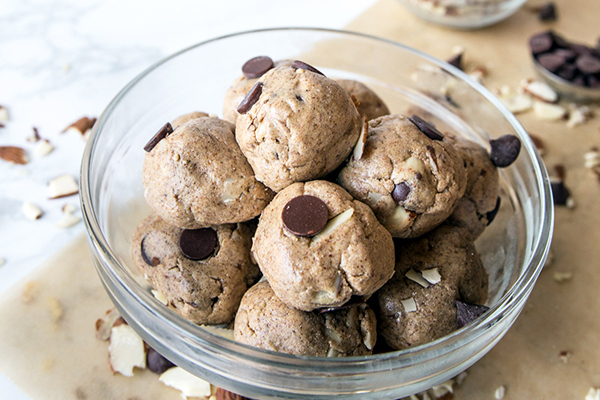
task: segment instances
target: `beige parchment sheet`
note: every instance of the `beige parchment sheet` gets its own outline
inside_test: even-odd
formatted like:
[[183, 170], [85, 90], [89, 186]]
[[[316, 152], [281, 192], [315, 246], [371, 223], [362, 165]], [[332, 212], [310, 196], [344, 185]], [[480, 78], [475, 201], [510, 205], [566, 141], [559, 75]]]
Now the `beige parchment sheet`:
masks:
[[[571, 129], [563, 122], [541, 122], [531, 113], [518, 116], [525, 128], [545, 140], [547, 165], [563, 164], [567, 170], [566, 182], [576, 202], [575, 209], [558, 208], [556, 212], [556, 224], [552, 250], [555, 260], [542, 274], [523, 312], [511, 330], [492, 351], [468, 371], [468, 378], [455, 389], [455, 400], [474, 400], [493, 399], [496, 388], [506, 386], [505, 399], [583, 399], [590, 387], [600, 387], [600, 200], [600, 182], [583, 165], [583, 155], [593, 145], [600, 146], [599, 117], [585, 125]], [[81, 237], [0, 298], [0, 372], [12, 380], [34, 400], [117, 400], [181, 399], [180, 394], [158, 382], [157, 376], [148, 371], [136, 370], [135, 379], [111, 374], [107, 359], [107, 343], [95, 339], [94, 322], [111, 306], [93, 267], [85, 238]], [[450, 58], [454, 46], [464, 46], [467, 67], [482, 65], [490, 71], [484, 82], [490, 90], [505, 84], [515, 88], [521, 79], [535, 76], [528, 53], [526, 38], [550, 26], [573, 40], [594, 44], [599, 32], [600, 0], [556, 0], [560, 15], [558, 22], [548, 25], [538, 22], [534, 14], [523, 9], [510, 19], [490, 28], [476, 31], [454, 31], [427, 24], [412, 16], [393, 0], [381, 0], [346, 28], [402, 42], [443, 59]], [[569, 272], [574, 275], [570, 280], [560, 283], [553, 279], [553, 272]], [[565, 363], [559, 355], [562, 351], [571, 355]]]

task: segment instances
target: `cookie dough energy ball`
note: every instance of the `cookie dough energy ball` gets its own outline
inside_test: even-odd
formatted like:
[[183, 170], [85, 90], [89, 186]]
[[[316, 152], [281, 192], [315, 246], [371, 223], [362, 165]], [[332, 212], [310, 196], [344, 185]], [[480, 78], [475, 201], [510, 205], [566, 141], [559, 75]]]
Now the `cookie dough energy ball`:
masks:
[[373, 296], [375, 307], [378, 313], [378, 332], [391, 348], [398, 350], [430, 342], [448, 334], [477, 317], [488, 308], [483, 305], [487, 298], [488, 292], [488, 277], [469, 233], [463, 228], [443, 225], [418, 239], [396, 242], [397, 247], [396, 272], [393, 278]]
[[325, 176], [339, 166], [350, 153], [357, 141], [363, 125], [362, 120], [349, 94], [333, 80], [329, 79], [312, 67], [300, 61], [294, 61], [291, 66], [271, 69], [260, 78], [247, 95], [238, 109], [239, 113], [236, 124], [236, 138], [243, 152], [256, 174], [256, 178], [270, 188], [277, 192], [295, 182], [310, 180]]
[[462, 160], [451, 144], [430, 124], [415, 116], [410, 118], [400, 115], [388, 115], [369, 121], [367, 137], [361, 157], [352, 156], [338, 177], [339, 183], [355, 198], [366, 203], [373, 209], [379, 220], [395, 238], [411, 238], [420, 236], [440, 224], [449, 216], [464, 193], [466, 185], [466, 175]]
[[157, 215], [150, 215], [137, 227], [132, 240], [131, 252], [134, 263], [152, 286], [166, 297], [168, 306], [187, 319], [197, 324], [222, 324], [231, 321], [234, 317], [240, 301], [248, 286], [253, 283], [259, 274], [257, 266], [250, 261], [251, 234], [249, 229], [242, 224], [231, 224], [196, 230], [185, 230], [166, 223]]
[[151, 208], [163, 219], [170, 224], [187, 229], [195, 229], [219, 224], [243, 222], [257, 216], [272, 198], [272, 192], [255, 179], [252, 169], [236, 144], [233, 124], [214, 117], [203, 117], [190, 120], [180, 125], [171, 133], [166, 135], [153, 146], [148, 146], [143, 168], [144, 195]]
[[390, 114], [388, 107], [378, 95], [364, 84], [357, 81], [345, 79], [336, 79], [336, 82], [346, 90], [350, 95], [355, 97], [358, 102], [357, 109], [360, 115], [365, 115], [368, 120], [374, 119], [381, 116]]
[[368, 297], [378, 289], [392, 276], [394, 268], [394, 250], [391, 235], [381, 226], [368, 206], [354, 199], [338, 185], [325, 181], [312, 181], [304, 183], [295, 183], [280, 192], [262, 213], [254, 239], [252, 250], [255, 259], [277, 296], [290, 307], [305, 311], [343, 305], [353, 296]]
[[377, 337], [375, 314], [364, 303], [347, 308], [323, 313], [304, 312], [288, 307], [277, 297], [267, 282], [260, 282], [248, 290], [244, 296], [235, 319], [234, 332], [235, 341], [269, 350], [299, 355], [326, 357], [371, 355]]

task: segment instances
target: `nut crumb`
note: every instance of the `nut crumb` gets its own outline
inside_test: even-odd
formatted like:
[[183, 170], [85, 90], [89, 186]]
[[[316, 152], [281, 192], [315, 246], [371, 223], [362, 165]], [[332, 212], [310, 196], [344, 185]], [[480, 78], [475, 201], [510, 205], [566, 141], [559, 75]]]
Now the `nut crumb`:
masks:
[[37, 142], [42, 139], [41, 138], [41, 137], [37, 128], [32, 126], [33, 136], [25, 138], [29, 142]]
[[41, 285], [38, 281], [28, 281], [25, 285], [22, 291], [21, 296], [23, 303], [28, 304], [32, 303], [34, 301], [36, 297], [39, 292]]
[[54, 147], [50, 143], [48, 140], [44, 139], [39, 141], [38, 141], [37, 145], [34, 148], [33, 152], [36, 157], [42, 157], [47, 155], [53, 151]]
[[1, 105], [0, 106], [0, 123], [1, 123], [9, 121], [9, 114], [7, 108]]
[[502, 385], [495, 389], [494, 397], [496, 400], [500, 400], [504, 399], [506, 391], [506, 390], [505, 386]]
[[43, 214], [42, 210], [36, 205], [32, 203], [28, 202], [24, 202], [22, 206], [22, 211], [26, 218], [27, 218], [31, 220], [36, 220], [40, 218]]
[[92, 128], [96, 121], [96, 118], [90, 118], [85, 116], [72, 123], [68, 126], [61, 132], [65, 133], [68, 132], [72, 132], [77, 133], [82, 136], [85, 136], [88, 131]]
[[63, 314], [63, 309], [59, 301], [54, 297], [49, 297], [47, 300], [47, 308], [52, 318], [53, 322], [57, 322], [62, 318]]
[[65, 197], [77, 194], [79, 189], [76, 181], [72, 176], [67, 174], [63, 174], [51, 180], [48, 185], [48, 194], [50, 199], [54, 199], [58, 198]]
[[19, 147], [13, 146], [0, 146], [0, 158], [6, 161], [16, 164], [20, 165], [24, 165], [28, 163], [29, 159], [26, 154], [24, 149]]
[[559, 358], [562, 362], [566, 364], [569, 360], [571, 356], [571, 353], [568, 351], [564, 350], [559, 353]]
[[597, 388], [591, 387], [586, 395], [585, 400], [600, 400], [600, 388]]
[[571, 272], [563, 272], [557, 271], [553, 273], [553, 278], [555, 281], [560, 283], [568, 281], [572, 279], [573, 277], [573, 273]]

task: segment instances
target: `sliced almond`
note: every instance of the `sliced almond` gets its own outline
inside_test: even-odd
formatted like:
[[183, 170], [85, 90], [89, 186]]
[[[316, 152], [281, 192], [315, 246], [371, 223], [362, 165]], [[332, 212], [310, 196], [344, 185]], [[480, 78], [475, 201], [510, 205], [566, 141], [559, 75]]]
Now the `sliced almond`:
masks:
[[361, 159], [363, 154], [366, 143], [368, 132], [368, 122], [363, 115], [362, 120], [363, 127], [353, 151], [353, 158], [357, 161]]
[[4, 160], [15, 164], [24, 165], [28, 163], [29, 159], [26, 154], [24, 149], [14, 146], [0, 146], [0, 158]]
[[434, 397], [434, 398], [438, 399], [443, 397], [444, 396], [449, 393], [453, 393], [453, 388], [454, 382], [453, 380], [449, 380], [447, 381], [442, 383], [438, 385], [436, 385], [431, 388], [431, 392]]
[[129, 377], [133, 376], [133, 370], [135, 367], [145, 369], [146, 365], [146, 358], [144, 342], [138, 334], [126, 323], [121, 325], [112, 327], [110, 337], [110, 342], [108, 347], [109, 357], [109, 362], [113, 373], [119, 373], [125, 376]]
[[591, 150], [585, 153], [584, 156], [584, 163], [585, 167], [589, 169], [593, 169], [599, 166], [600, 166], [600, 152], [596, 149], [591, 149]]
[[526, 81], [522, 83], [522, 87], [525, 92], [529, 94], [536, 99], [548, 103], [556, 103], [558, 100], [558, 95], [549, 85], [544, 82], [533, 80], [535, 81]]
[[413, 297], [410, 297], [410, 298], [403, 300], [401, 300], [401, 303], [406, 313], [408, 313], [417, 311], [417, 306], [415, 301]]
[[225, 204], [227, 204], [238, 199], [244, 192], [246, 188], [242, 185], [243, 181], [239, 179], [226, 179], [223, 184], [223, 190], [221, 196], [221, 201]]
[[159, 381], [168, 386], [180, 391], [186, 397], [194, 397], [207, 398], [211, 396], [211, 387], [210, 383], [199, 378], [186, 371], [180, 367], [174, 367], [169, 369], [159, 376]]
[[166, 296], [161, 292], [156, 290], [151, 290], [151, 292], [156, 299], [165, 306], [168, 305], [168, 300]]
[[427, 288], [431, 285], [422, 277], [421, 273], [411, 268], [405, 275], [405, 277], [417, 283], [423, 287], [423, 288]]
[[600, 388], [597, 388], [591, 387], [586, 395], [585, 400], [600, 400]]
[[67, 213], [63, 213], [63, 216], [56, 222], [55, 226], [58, 228], [66, 229], [75, 225], [81, 221], [81, 218], [77, 216]]
[[572, 105], [569, 113], [569, 117], [567, 122], [567, 126], [571, 128], [584, 124], [591, 118], [593, 114], [591, 109], [587, 106], [580, 106]]
[[7, 108], [1, 105], [0, 106], [0, 123], [9, 121], [9, 114]]
[[478, 67], [469, 73], [469, 76], [477, 82], [482, 84], [483, 79], [487, 74], [487, 70], [483, 67]]
[[62, 212], [68, 214], [72, 214], [76, 211], [76, 207], [71, 204], [64, 204], [62, 208]]
[[63, 133], [70, 132], [78, 133], [83, 136], [92, 128], [96, 121], [96, 118], [82, 117], [68, 126], [63, 130]]
[[199, 325], [203, 328], [213, 334], [229, 339], [233, 341], [234, 339], [234, 330], [232, 329], [223, 328], [215, 326], [207, 325]]
[[528, 111], [532, 108], [533, 104], [531, 97], [525, 94], [513, 94], [515, 95], [505, 96], [499, 98], [502, 102], [508, 109], [511, 113], [516, 114], [522, 113]]
[[552, 121], [557, 121], [563, 119], [567, 114], [567, 110], [562, 106], [539, 101], [534, 101], [533, 107], [535, 115], [539, 118], [543, 120]]
[[393, 213], [387, 219], [384, 224], [385, 227], [391, 230], [403, 230], [409, 227], [412, 221], [416, 218], [417, 214], [413, 212], [406, 210], [402, 205], [398, 205], [395, 209]]
[[424, 279], [431, 284], [436, 284], [440, 282], [442, 277], [441, 276], [439, 272], [438, 268], [431, 268], [433, 269], [429, 269], [423, 270], [422, 269], [421, 274]]
[[96, 332], [96, 338], [103, 341], [108, 341], [110, 337], [112, 328], [119, 325], [125, 323], [118, 311], [114, 308], [113, 308], [105, 312], [105, 316], [97, 320], [95, 324]]
[[77, 183], [74, 178], [70, 175], [64, 174], [53, 179], [49, 182], [48, 195], [50, 199], [53, 199], [65, 197], [77, 194], [79, 189]]
[[35, 127], [32, 128], [33, 134], [33, 136], [27, 138], [26, 140], [29, 142], [37, 142], [40, 140], [41, 140], [38, 129]]
[[553, 274], [553, 278], [555, 281], [560, 283], [571, 280], [573, 277], [573, 273], [571, 272], [567, 272], [555, 271]]
[[36, 157], [42, 157], [47, 155], [52, 152], [54, 148], [50, 143], [49, 141], [44, 139], [37, 142], [36, 146], [34, 148], [33, 152]]
[[22, 206], [22, 210], [24, 214], [28, 219], [32, 220], [36, 220], [40, 218], [43, 214], [42, 210], [36, 205], [32, 203], [28, 202], [24, 202]]
[[339, 214], [333, 218], [329, 220], [323, 230], [313, 237], [310, 244], [316, 243], [323, 238], [328, 235], [336, 229], [342, 224], [350, 220], [354, 213], [354, 209], [350, 208]]

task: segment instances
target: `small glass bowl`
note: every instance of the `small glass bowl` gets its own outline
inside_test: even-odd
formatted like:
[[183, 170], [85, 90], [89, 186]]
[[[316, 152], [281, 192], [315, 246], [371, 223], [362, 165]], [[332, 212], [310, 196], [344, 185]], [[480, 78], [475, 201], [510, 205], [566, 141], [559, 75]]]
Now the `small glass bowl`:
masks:
[[477, 29], [492, 25], [506, 19], [520, 9], [520, 7], [528, 0], [397, 0], [404, 6], [415, 15], [427, 21], [452, 28], [459, 29]]
[[[390, 41], [355, 33], [320, 29], [287, 28], [252, 31], [226, 36], [204, 42], [166, 58], [139, 75], [117, 95], [100, 117], [89, 139], [83, 159], [81, 174], [82, 209], [95, 265], [108, 294], [122, 315], [147, 343], [176, 364], [218, 386], [255, 399], [288, 398], [350, 398], [373, 399], [398, 398], [422, 391], [450, 379], [476, 362], [498, 342], [519, 315], [543, 266], [550, 245], [553, 222], [553, 207], [547, 172], [537, 151], [518, 121], [491, 93], [454, 67], [418, 51]], [[333, 358], [300, 357], [252, 348], [216, 335], [184, 319], [157, 301], [131, 261], [129, 248], [134, 228], [150, 211], [144, 200], [141, 175], [145, 143], [164, 123], [183, 113], [199, 110], [220, 115], [225, 91], [241, 72], [240, 67], [247, 60], [258, 55], [269, 55], [275, 60], [300, 59], [313, 65], [330, 77], [355, 79], [364, 82], [379, 94], [394, 113], [426, 115], [440, 130], [462, 135], [489, 147], [488, 140], [507, 134], [517, 135], [523, 144], [520, 156], [511, 167], [500, 170], [502, 205], [494, 222], [476, 243], [490, 277], [489, 311], [468, 326], [436, 341], [410, 349], [363, 357]]]

